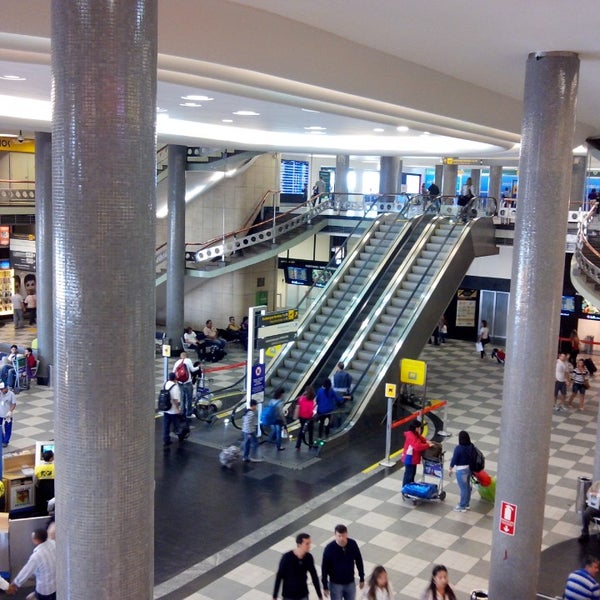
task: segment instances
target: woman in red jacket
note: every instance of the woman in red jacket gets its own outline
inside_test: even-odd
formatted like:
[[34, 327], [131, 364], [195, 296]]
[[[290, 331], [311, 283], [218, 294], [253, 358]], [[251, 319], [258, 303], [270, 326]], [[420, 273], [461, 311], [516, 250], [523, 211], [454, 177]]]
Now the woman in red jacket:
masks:
[[405, 437], [405, 442], [403, 450], [403, 458], [404, 466], [403, 487], [409, 483], [413, 483], [416, 475], [417, 466], [421, 461], [421, 454], [434, 444], [421, 435], [422, 424], [419, 420], [415, 420], [409, 425], [409, 429], [404, 433]]
[[298, 400], [298, 417], [300, 421], [300, 429], [296, 443], [296, 450], [300, 450], [303, 434], [308, 434], [308, 442], [309, 448], [313, 448], [314, 426], [314, 416], [316, 403], [315, 402], [315, 392], [312, 386], [308, 386], [303, 394]]

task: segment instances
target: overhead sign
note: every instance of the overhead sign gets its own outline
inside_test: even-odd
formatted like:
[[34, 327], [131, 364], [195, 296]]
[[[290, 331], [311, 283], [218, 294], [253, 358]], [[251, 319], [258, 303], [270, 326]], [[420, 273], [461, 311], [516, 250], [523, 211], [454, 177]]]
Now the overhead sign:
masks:
[[258, 329], [256, 345], [258, 349], [263, 349], [272, 347], [280, 344], [284, 344], [295, 339], [298, 326], [297, 320], [292, 322], [282, 323], [266, 327], [261, 327]]
[[265, 365], [260, 363], [252, 365], [251, 391], [251, 395], [257, 394], [265, 391]]
[[171, 346], [167, 344], [164, 344], [162, 347], [162, 356], [165, 357], [170, 357], [171, 355]]
[[396, 396], [396, 384], [386, 383], [385, 393], [385, 397], [388, 398], [395, 398]]
[[265, 327], [282, 323], [287, 323], [296, 320], [298, 317], [298, 311], [294, 309], [290, 309], [288, 310], [284, 310], [267, 313], [258, 316], [257, 323], [257, 327]]
[[26, 140], [19, 142], [17, 138], [9, 137], [0, 137], [0, 151], [10, 152], [14, 152], [35, 153], [35, 144], [34, 140]]
[[407, 384], [424, 386], [426, 379], [426, 370], [427, 366], [424, 361], [409, 359], [404, 358], [401, 362], [400, 373], [400, 381]]
[[443, 164], [452, 165], [473, 165], [482, 166], [483, 164], [483, 159], [479, 159], [457, 158], [447, 157], [442, 159]]
[[503, 533], [513, 536], [515, 535], [517, 511], [517, 505], [503, 501], [501, 502], [499, 530]]

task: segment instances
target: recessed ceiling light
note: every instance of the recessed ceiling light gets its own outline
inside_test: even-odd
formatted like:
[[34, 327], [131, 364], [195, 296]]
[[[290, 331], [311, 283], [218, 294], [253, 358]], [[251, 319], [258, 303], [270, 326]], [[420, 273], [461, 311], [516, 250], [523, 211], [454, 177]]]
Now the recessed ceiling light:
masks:
[[261, 114], [259, 113], [254, 111], [248, 110], [241, 110], [233, 112], [234, 115], [243, 116], [258, 116]]
[[231, 119], [222, 119], [222, 122], [227, 123], [231, 123], [234, 121]]
[[398, 126], [397, 129], [398, 132], [405, 132], [409, 131], [409, 128], [406, 126]]
[[157, 106], [156, 111], [158, 113], [164, 113], [168, 112], [168, 109]]
[[309, 133], [313, 135], [326, 135], [325, 131], [317, 130], [313, 130], [309, 132]]
[[374, 128], [373, 131], [378, 133], [386, 131], [383, 129], [385, 128], [376, 127], [378, 128]]
[[206, 96], [207, 95], [187, 95], [180, 97], [184, 100], [191, 101], [203, 102], [201, 101], [212, 101], [214, 98]]
[[426, 131], [425, 130], [422, 134], [423, 136], [427, 136], [431, 135], [430, 132]]
[[4, 76], [0, 76], [0, 79], [5, 80], [20, 81], [24, 81], [27, 79], [26, 78], [16, 75], [2, 75]]
[[320, 113], [320, 111], [304, 108], [300, 109], [305, 112], [314, 113]]
[[180, 103], [180, 106], [189, 107], [202, 107], [202, 105], [198, 103], [194, 102], [183, 102], [185, 103]]
[[326, 129], [326, 127], [318, 126], [311, 126], [307, 127], [304, 127], [305, 130], [312, 131], [325, 131]]

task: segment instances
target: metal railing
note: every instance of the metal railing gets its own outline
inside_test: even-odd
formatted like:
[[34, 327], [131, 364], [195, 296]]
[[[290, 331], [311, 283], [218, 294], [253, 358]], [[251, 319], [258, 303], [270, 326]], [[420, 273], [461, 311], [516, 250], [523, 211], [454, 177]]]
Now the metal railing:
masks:
[[588, 241], [588, 235], [589, 225], [597, 213], [599, 203], [595, 202], [592, 206], [591, 210], [584, 215], [579, 224], [575, 252], [575, 256], [576, 262], [581, 272], [594, 282], [600, 284], [600, 252]]

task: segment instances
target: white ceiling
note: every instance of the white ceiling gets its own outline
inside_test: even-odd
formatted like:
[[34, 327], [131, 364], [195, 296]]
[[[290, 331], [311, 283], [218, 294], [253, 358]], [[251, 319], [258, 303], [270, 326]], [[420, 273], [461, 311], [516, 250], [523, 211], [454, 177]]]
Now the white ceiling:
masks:
[[[581, 65], [577, 113], [583, 136], [600, 132], [600, 111], [596, 110], [600, 92], [600, 15], [598, 0], [488, 0], [484, 3], [473, 0], [428, 0], [420, 3], [407, 0], [206, 0], [192, 5], [188, 0], [160, 0], [158, 105], [171, 119], [184, 120], [182, 124], [164, 122], [165, 115], [159, 116], [159, 141], [200, 145], [307, 152], [341, 152], [353, 154], [419, 156], [516, 156], [526, 57], [531, 51], [570, 50], [580, 53]], [[50, 130], [51, 124], [25, 114], [24, 101], [13, 116], [4, 116], [2, 95], [50, 102], [49, 3], [44, 0], [22, 0], [4, 13], [0, 29], [0, 75], [17, 74], [27, 78], [22, 82], [0, 80], [0, 133], [22, 130], [30, 135], [36, 130]], [[403, 88], [396, 91], [406, 104], [394, 99], [394, 81], [401, 81], [402, 69], [411, 63], [420, 68], [412, 100]], [[298, 55], [298, 73], [293, 72], [281, 43], [268, 45], [280, 33], [289, 36], [290, 48], [305, 47], [305, 57]], [[336, 74], [335, 63], [327, 62], [336, 48], [343, 48], [352, 63]], [[214, 99], [194, 108], [179, 106], [185, 94], [208, 95]], [[429, 79], [439, 84], [435, 98], [419, 103], [416, 93], [430, 85]], [[259, 111], [260, 116], [244, 117], [231, 114], [238, 109]], [[218, 18], [227, 18], [231, 30], [222, 32]], [[396, 126], [407, 122], [411, 127], [410, 132], [397, 133]], [[266, 31], [254, 32], [252, 21], [265, 24]], [[305, 129], [313, 125], [326, 128], [319, 135]], [[332, 88], [322, 85], [323, 71]], [[319, 108], [319, 112], [305, 112], [302, 108]], [[381, 87], [372, 83], [378, 77]], [[433, 135], [421, 135], [428, 129]]]

